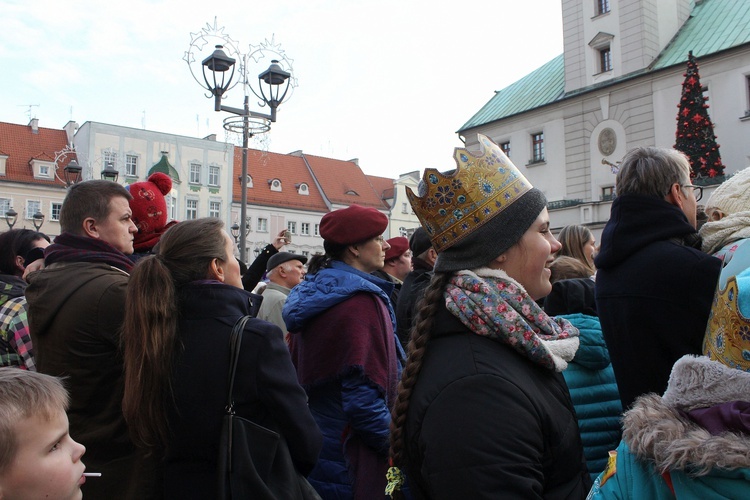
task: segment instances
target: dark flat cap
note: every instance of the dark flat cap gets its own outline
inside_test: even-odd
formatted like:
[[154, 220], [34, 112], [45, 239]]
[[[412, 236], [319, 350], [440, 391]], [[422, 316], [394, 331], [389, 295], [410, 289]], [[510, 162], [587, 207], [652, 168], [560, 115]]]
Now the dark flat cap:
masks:
[[268, 272], [281, 264], [291, 260], [297, 260], [304, 264], [309, 260], [306, 256], [295, 254], [288, 252], [279, 252], [270, 257], [267, 263], [266, 271]]

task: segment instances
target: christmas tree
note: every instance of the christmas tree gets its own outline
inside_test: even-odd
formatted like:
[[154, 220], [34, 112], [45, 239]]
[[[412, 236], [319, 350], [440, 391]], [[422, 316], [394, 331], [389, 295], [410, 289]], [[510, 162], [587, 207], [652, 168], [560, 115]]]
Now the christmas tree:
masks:
[[713, 177], [723, 175], [724, 169], [713, 129], [713, 125], [708, 114], [708, 98], [703, 95], [697, 63], [691, 51], [688, 57], [687, 68], [682, 88], [682, 95], [678, 107], [676, 141], [674, 148], [684, 153], [690, 160], [692, 178]]

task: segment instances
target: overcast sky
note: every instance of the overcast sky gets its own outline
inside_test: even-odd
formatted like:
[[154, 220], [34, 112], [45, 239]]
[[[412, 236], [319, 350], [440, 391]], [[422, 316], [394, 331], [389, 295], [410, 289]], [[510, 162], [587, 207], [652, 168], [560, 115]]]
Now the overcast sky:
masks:
[[[196, 2], [192, 0], [136, 0], [120, 1], [0, 0], [0, 58], [3, 76], [0, 121], [27, 124], [30, 111], [43, 127], [60, 128], [68, 121], [93, 121], [195, 137], [216, 133], [221, 141], [225, 139], [221, 121], [230, 114], [217, 112], [192, 77], [183, 56], [190, 46], [191, 34], [216, 23], [246, 51], [272, 38], [291, 60], [298, 85], [291, 99], [280, 106], [277, 120], [262, 146], [277, 154], [297, 151], [344, 160], [356, 158], [367, 174], [395, 177], [402, 173], [432, 167], [442, 170], [453, 168], [452, 150], [461, 144], [455, 132], [498, 91], [562, 53], [561, 0], [465, 0], [461, 1], [387, 0], [370, 1], [342, 0]], [[224, 101], [225, 106], [242, 107], [242, 90], [236, 87]]]

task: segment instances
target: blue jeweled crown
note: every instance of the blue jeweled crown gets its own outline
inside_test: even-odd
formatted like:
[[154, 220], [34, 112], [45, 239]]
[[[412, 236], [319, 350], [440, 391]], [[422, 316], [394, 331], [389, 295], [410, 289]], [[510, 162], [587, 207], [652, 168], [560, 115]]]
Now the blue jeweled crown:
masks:
[[463, 148], [456, 148], [453, 155], [458, 169], [447, 174], [443, 174], [434, 169], [426, 169], [418, 187], [419, 195], [415, 195], [410, 188], [406, 189], [408, 198], [412, 207], [428, 234], [436, 251], [441, 252], [467, 236], [504, 210], [533, 187], [497, 145], [484, 135], [478, 134], [481, 152], [476, 155]]

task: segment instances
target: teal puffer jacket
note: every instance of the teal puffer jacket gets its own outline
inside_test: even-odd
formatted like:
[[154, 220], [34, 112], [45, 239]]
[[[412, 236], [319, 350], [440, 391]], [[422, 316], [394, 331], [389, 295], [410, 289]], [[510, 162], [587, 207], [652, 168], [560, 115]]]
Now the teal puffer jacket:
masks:
[[582, 314], [559, 315], [569, 321], [580, 331], [580, 345], [575, 357], [563, 374], [569, 389], [577, 416], [587, 465], [593, 481], [607, 465], [608, 451], [616, 449], [621, 438], [621, 418], [622, 408], [612, 366], [598, 317]]

